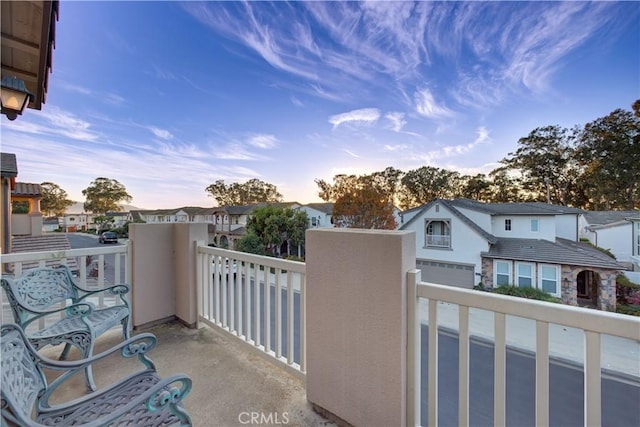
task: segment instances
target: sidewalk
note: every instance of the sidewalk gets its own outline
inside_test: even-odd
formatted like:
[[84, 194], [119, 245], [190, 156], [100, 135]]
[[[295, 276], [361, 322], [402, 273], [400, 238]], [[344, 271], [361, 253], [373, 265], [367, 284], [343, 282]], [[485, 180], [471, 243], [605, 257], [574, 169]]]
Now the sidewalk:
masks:
[[[603, 335], [601, 339], [602, 357], [602, 368], [609, 371], [621, 373], [631, 376], [640, 381], [640, 342], [607, 335]], [[582, 330], [555, 324], [549, 324], [549, 356], [576, 363], [580, 365], [584, 364], [584, 336]], [[528, 351], [535, 352], [535, 320], [512, 316], [506, 316], [506, 345]], [[485, 310], [470, 308], [469, 315], [469, 329], [470, 335], [493, 341], [494, 326], [492, 313]], [[440, 302], [438, 306], [438, 325], [458, 331], [458, 305]], [[422, 299], [420, 308], [421, 320], [423, 324], [428, 324], [428, 300]]]

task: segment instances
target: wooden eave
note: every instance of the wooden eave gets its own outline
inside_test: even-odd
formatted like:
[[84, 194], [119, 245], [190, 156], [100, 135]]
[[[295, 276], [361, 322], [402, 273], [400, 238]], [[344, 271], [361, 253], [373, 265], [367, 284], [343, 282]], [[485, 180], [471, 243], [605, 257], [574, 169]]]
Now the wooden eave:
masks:
[[52, 69], [52, 52], [55, 47], [55, 27], [59, 14], [59, 1], [4, 1], [0, 2], [1, 6], [1, 77], [14, 76], [24, 81], [27, 88], [34, 96], [28, 107], [39, 110], [46, 101], [48, 86], [49, 74]]

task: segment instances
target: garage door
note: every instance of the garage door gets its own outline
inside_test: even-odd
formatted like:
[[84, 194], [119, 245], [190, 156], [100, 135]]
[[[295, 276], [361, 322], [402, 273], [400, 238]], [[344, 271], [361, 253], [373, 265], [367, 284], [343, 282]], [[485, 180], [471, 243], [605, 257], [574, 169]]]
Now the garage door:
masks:
[[421, 280], [427, 282], [453, 286], [463, 288], [471, 289], [474, 285], [475, 278], [473, 265], [460, 264], [440, 262], [438, 261], [416, 260], [417, 268], [421, 270]]

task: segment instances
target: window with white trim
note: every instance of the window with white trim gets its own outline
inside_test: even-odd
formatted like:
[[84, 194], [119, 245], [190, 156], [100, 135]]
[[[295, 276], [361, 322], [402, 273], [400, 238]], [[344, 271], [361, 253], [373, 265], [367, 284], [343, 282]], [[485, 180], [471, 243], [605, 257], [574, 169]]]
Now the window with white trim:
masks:
[[556, 296], [560, 296], [559, 273], [559, 266], [553, 265], [539, 264], [538, 269], [538, 288], [552, 295]]
[[530, 263], [516, 263], [516, 285], [519, 287], [534, 287], [533, 273], [534, 269], [534, 265]]
[[506, 261], [494, 260], [494, 286], [509, 285], [511, 284], [511, 268], [512, 264], [510, 261]]
[[511, 223], [511, 219], [505, 219], [505, 231], [511, 231], [512, 227], [511, 229], [512, 224]]
[[530, 228], [531, 232], [538, 232], [539, 230], [539, 220], [537, 219], [531, 219], [530, 224]]

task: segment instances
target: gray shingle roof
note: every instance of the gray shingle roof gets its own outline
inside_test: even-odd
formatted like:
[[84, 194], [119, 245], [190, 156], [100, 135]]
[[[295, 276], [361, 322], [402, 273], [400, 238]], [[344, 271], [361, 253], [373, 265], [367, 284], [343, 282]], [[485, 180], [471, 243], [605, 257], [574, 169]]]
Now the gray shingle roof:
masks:
[[637, 210], [633, 211], [585, 211], [583, 214], [589, 225], [605, 225], [623, 221], [627, 218], [635, 218], [640, 219], [640, 211]]
[[16, 155], [12, 153], [0, 153], [0, 166], [1, 176], [9, 178], [16, 177], [18, 173]]
[[578, 214], [583, 212], [583, 210], [569, 207], [538, 202], [485, 203], [469, 199], [455, 199], [450, 202], [455, 206], [487, 213], [493, 215], [546, 215], [569, 214]]
[[406, 229], [407, 226], [415, 221], [424, 212], [431, 208], [434, 204], [439, 203], [444, 206], [455, 216], [483, 237], [489, 242], [492, 243], [496, 242], [497, 238], [483, 229], [457, 209], [456, 209], [450, 201], [441, 199], [435, 199], [430, 202], [422, 206], [419, 212], [415, 215], [407, 222], [400, 227], [400, 230]]
[[492, 245], [489, 251], [481, 253], [482, 257], [556, 264], [571, 265], [619, 270], [623, 270], [626, 268], [619, 264], [613, 259], [587, 243], [576, 242], [558, 237], [555, 242], [539, 239], [499, 238], [496, 243]]

